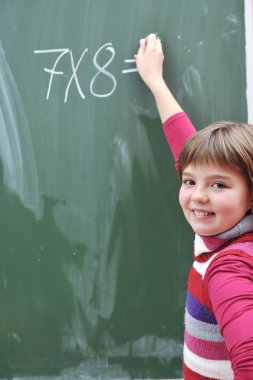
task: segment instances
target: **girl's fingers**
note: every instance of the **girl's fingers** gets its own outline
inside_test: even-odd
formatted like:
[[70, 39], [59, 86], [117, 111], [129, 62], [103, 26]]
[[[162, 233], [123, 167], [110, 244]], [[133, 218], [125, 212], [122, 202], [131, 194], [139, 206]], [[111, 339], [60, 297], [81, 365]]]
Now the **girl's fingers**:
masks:
[[146, 46], [146, 42], [145, 39], [141, 39], [139, 43], [139, 47], [138, 54], [144, 54]]
[[159, 37], [157, 37], [157, 34], [152, 33], [147, 36], [147, 37], [140, 39], [139, 44], [139, 48], [136, 55], [135, 56], [135, 60], [138, 56], [138, 58], [144, 57], [150, 51], [162, 53], [163, 51], [161, 41]]
[[157, 36], [156, 42], [157, 46], [157, 50], [158, 48], [161, 52], [163, 50], [162, 47], [161, 39], [158, 37]]
[[150, 48], [155, 49], [159, 51], [162, 51], [162, 44], [160, 38], [156, 35], [158, 34], [151, 33], [153, 34], [148, 35], [145, 40], [145, 48]]
[[139, 50], [143, 52], [144, 52], [147, 46], [155, 44], [156, 39], [156, 35], [153, 33], [144, 38], [140, 39], [139, 44]]

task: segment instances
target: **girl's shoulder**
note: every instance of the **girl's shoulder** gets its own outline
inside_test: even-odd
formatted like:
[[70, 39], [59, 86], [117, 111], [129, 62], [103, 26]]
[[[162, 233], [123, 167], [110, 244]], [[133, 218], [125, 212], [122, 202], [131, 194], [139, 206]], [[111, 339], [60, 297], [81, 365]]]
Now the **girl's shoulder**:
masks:
[[248, 259], [253, 260], [253, 233], [249, 233], [235, 239], [231, 241], [217, 253], [215, 258], [213, 259], [217, 261], [220, 257], [230, 255], [238, 256], [248, 258]]

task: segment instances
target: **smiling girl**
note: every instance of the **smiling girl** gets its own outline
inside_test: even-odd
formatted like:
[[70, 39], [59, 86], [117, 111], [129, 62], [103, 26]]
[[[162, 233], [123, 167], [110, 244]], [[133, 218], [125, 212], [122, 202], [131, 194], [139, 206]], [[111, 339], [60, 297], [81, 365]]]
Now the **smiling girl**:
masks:
[[222, 122], [213, 124], [197, 132], [187, 116], [171, 93], [163, 78], [163, 54], [161, 42], [154, 33], [141, 41], [136, 58], [137, 67], [140, 75], [154, 96], [168, 143], [172, 151], [181, 182], [179, 201], [186, 218], [195, 233], [194, 254], [194, 262], [189, 275], [185, 317], [184, 372], [184, 378], [188, 380], [223, 379], [253, 379], [253, 215], [251, 211], [253, 206], [253, 126], [238, 123]]

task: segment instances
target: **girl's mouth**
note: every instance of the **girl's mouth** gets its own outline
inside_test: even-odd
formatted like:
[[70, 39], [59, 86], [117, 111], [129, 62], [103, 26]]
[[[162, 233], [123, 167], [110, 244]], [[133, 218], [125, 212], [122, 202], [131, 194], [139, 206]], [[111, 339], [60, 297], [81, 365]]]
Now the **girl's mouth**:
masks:
[[193, 214], [197, 216], [206, 216], [215, 215], [213, 214], [215, 213], [206, 211], [200, 210], [192, 210]]

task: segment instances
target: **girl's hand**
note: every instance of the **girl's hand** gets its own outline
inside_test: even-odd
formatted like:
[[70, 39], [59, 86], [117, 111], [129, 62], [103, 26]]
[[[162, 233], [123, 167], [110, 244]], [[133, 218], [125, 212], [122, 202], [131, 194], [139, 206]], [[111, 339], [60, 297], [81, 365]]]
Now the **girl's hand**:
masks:
[[161, 41], [155, 34], [149, 34], [146, 38], [141, 40], [139, 49], [136, 55], [135, 54], [137, 68], [140, 75], [143, 80], [152, 92], [159, 84], [163, 82], [163, 64], [164, 56]]

